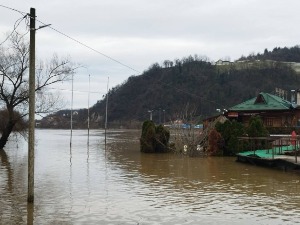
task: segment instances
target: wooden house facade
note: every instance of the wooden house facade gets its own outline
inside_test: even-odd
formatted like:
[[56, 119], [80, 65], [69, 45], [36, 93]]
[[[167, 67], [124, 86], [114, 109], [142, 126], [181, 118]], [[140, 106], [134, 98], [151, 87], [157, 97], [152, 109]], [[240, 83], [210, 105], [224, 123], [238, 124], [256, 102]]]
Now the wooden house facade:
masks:
[[266, 127], [295, 127], [300, 126], [300, 107], [296, 104], [288, 101], [278, 96], [267, 93], [261, 92], [256, 97], [234, 106], [228, 109], [228, 111], [224, 114], [228, 119], [232, 120], [234, 119], [242, 123], [247, 126], [252, 115], [253, 116], [260, 116], [263, 122]]

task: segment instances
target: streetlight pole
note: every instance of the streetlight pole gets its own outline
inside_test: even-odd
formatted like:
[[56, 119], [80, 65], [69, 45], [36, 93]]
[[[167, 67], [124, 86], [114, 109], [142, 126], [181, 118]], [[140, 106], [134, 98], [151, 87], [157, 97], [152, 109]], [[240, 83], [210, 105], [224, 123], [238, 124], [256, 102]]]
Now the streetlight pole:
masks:
[[87, 118], [88, 122], [87, 120], [88, 124], [88, 140], [87, 144], [89, 144], [89, 140], [90, 126], [90, 112], [89, 108], [90, 100], [90, 73], [89, 76], [89, 85], [88, 100], [88, 120]]
[[70, 133], [71, 131], [70, 136], [70, 150], [71, 152], [72, 143], [73, 127], [73, 96], [74, 98], [73, 90], [74, 74], [72, 74], [72, 84], [71, 99], [71, 103], [70, 118]]
[[159, 108], [159, 126], [161, 123], [161, 108]]
[[106, 105], [105, 112], [106, 110], [105, 119], [105, 146], [106, 148], [107, 138], [107, 124], [108, 114], [107, 116], [108, 112], [108, 100], [109, 94], [108, 90], [109, 84], [109, 78], [108, 76], [107, 87], [106, 101]]
[[150, 114], [150, 121], [152, 121], [152, 114], [153, 110], [148, 110], [148, 111]]
[[28, 195], [27, 200], [30, 204], [34, 202], [34, 153], [35, 131], [35, 77], [35, 31], [36, 33], [35, 25], [35, 21], [36, 15], [35, 8], [30, 8], [30, 39], [29, 62], [29, 128], [28, 151]]

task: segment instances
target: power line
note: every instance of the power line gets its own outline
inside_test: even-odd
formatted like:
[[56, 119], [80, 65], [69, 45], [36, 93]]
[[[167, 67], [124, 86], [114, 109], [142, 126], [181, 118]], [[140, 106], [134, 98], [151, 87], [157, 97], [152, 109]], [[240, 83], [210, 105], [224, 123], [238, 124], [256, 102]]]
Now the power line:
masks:
[[[103, 53], [88, 45], [66, 34], [58, 30], [51, 26], [49, 26], [49, 28], [60, 34], [77, 43], [99, 54], [117, 63], [134, 71], [138, 73], [142, 73], [141, 72], [126, 64], [108, 55]], [[27, 13], [2, 5], [0, 5], [1, 7], [15, 11], [20, 13], [23, 15], [27, 15]], [[35, 20], [46, 26], [47, 24], [37, 19]]]
[[14, 11], [15, 11], [23, 15], [23, 16], [28, 14], [26, 13], [13, 8], [0, 4], [0, 8], [1, 7]]
[[[85, 93], [100, 94], [105, 94], [105, 92], [100, 92], [92, 91], [88, 92], [90, 91], [75, 90], [72, 90], [75, 92], [81, 93]], [[57, 88], [46, 88], [49, 89], [53, 90], [68, 91], [73, 91], [69, 89]]]
[[[142, 73], [141, 72], [137, 70], [132, 67], [125, 64], [120, 61], [113, 58], [109, 56], [108, 55], [101, 52], [92, 47], [91, 47], [76, 39], [56, 29], [51, 26], [49, 26], [49, 28], [62, 35], [79, 44], [99, 54], [117, 63], [134, 71], [138, 73]], [[44, 25], [46, 25], [46, 24], [39, 20], [36, 20], [39, 22]]]
[[[105, 92], [89, 91], [77, 90], [73, 90], [74, 92], [83, 93], [99, 94], [102, 94], [103, 95], [107, 93]], [[71, 89], [57, 88], [53, 88], [47, 87], [47, 89], [52, 90], [67, 91], [72, 91]], [[7, 83], [4, 85], [14, 86], [13, 84]]]
[[[134, 71], [138, 73], [142, 74], [141, 72], [137, 70], [132, 67], [125, 64], [120, 61], [115, 59], [108, 55], [103, 53], [88, 45], [68, 35], [56, 29], [51, 26], [49, 26], [49, 28], [58, 33], [79, 44], [111, 60], [117, 63]], [[156, 83], [160, 83], [165, 85], [170, 86], [176, 91], [184, 93], [188, 95], [193, 96], [197, 98], [203, 99], [205, 101], [213, 103], [218, 105], [222, 105], [223, 106], [222, 104], [216, 102], [195, 94], [182, 89], [176, 88], [172, 86], [173, 85], [161, 81], [157, 81]], [[26, 13], [9, 7], [2, 5], [0, 5], [2, 7], [21, 13], [22, 15], [26, 14], [27, 15]], [[47, 24], [41, 21], [36, 19], [38, 22], [46, 26]], [[144, 76], [149, 76], [150, 78], [150, 75], [144, 74]]]
[[[6, 42], [12, 35], [15, 31], [17, 34], [16, 28], [17, 30], [17, 28], [20, 24], [27, 16], [27, 15], [24, 16], [15, 21], [14, 26], [14, 28], [12, 32], [8, 35], [7, 36], [5, 40], [0, 43], [0, 46]], [[26, 35], [25, 33], [22, 37], [25, 35]]]

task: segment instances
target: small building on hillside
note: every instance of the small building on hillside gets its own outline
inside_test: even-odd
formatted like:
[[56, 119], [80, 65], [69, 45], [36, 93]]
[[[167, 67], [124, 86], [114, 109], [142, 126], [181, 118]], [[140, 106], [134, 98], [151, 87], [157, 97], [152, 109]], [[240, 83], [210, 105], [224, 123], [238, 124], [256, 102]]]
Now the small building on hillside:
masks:
[[214, 63], [216, 64], [214, 65], [219, 66], [230, 65], [233, 63], [227, 60], [222, 60], [220, 59]]
[[228, 111], [224, 115], [230, 120], [234, 119], [242, 123], [247, 126], [252, 115], [253, 116], [260, 116], [263, 122], [266, 127], [295, 127], [300, 126], [300, 103], [298, 98], [299, 94], [299, 91], [297, 91], [297, 96], [295, 91], [291, 93], [291, 102], [284, 99], [278, 96], [263, 92], [259, 93], [256, 97], [234, 106], [228, 109]]

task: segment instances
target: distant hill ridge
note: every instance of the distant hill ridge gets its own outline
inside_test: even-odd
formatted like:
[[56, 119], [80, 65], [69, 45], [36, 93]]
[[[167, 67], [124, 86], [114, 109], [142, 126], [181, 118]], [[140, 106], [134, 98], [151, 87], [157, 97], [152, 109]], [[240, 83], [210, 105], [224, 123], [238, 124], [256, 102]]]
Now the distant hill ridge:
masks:
[[[142, 121], [149, 119], [151, 114], [154, 121], [158, 123], [173, 121], [178, 119], [198, 123], [203, 118], [215, 114], [217, 109], [225, 109], [251, 98], [262, 92], [274, 93], [276, 87], [286, 90], [296, 89], [300, 88], [299, 81], [300, 78], [296, 71], [297, 64], [286, 62], [300, 62], [300, 52], [299, 45], [291, 48], [275, 48], [271, 51], [265, 50], [263, 54], [252, 54], [246, 57], [243, 56], [234, 63], [230, 63], [225, 66], [220, 66], [213, 63], [206, 57], [196, 55], [185, 57], [181, 60], [177, 59], [173, 61], [165, 60], [161, 65], [157, 63], [152, 64], [142, 75], [129, 77], [124, 83], [112, 88], [109, 92], [108, 119], [108, 125], [112, 127], [135, 127], [140, 125]], [[99, 127], [104, 125], [106, 99], [101, 99], [89, 110], [97, 120], [91, 122], [92, 126]], [[87, 110], [78, 110], [77, 115], [73, 117], [78, 127], [86, 127]], [[56, 115], [63, 116], [59, 111]], [[66, 118], [68, 113], [64, 113]]]
[[276, 47], [271, 51], [270, 51], [267, 49], [265, 49], [263, 53], [259, 53], [255, 54], [253, 53], [246, 57], [244, 56], [243, 56], [238, 60], [271, 60], [285, 62], [300, 62], [300, 46], [298, 45], [296, 45], [296, 46], [288, 48], [289, 47], [279, 48], [281, 47]]

